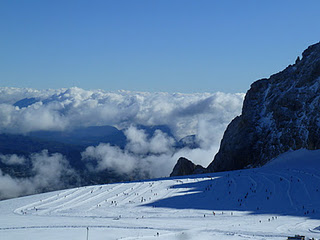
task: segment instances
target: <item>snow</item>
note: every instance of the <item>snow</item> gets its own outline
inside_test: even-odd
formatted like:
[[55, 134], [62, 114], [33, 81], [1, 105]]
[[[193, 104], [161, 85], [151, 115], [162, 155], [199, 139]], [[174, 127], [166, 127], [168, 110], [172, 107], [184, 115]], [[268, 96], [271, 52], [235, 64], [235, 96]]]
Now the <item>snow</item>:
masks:
[[280, 240], [298, 234], [311, 238], [320, 239], [320, 151], [309, 151], [305, 149], [286, 153], [275, 159], [263, 167], [254, 169], [181, 177], [83, 187], [13, 199], [0, 202], [0, 239], [11, 240], [21, 239], [28, 240], [53, 240], [64, 239], [73, 240], [86, 239], [88, 226], [89, 240], [116, 239], [205, 239], [237, 240], [248, 239]]

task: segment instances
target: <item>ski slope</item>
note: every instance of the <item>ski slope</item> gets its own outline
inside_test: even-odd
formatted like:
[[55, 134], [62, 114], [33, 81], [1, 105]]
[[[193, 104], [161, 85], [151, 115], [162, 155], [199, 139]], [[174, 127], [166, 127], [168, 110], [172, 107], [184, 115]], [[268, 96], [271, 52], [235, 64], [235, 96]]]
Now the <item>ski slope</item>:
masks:
[[89, 240], [116, 239], [246, 239], [285, 239], [296, 234], [304, 235], [310, 238], [320, 239], [320, 151], [299, 150], [295, 152], [287, 153], [272, 161], [264, 167], [237, 171], [172, 178], [84, 187], [8, 200], [0, 202], [0, 239], [10, 240], [17, 239], [31, 240], [86, 239], [88, 233]]

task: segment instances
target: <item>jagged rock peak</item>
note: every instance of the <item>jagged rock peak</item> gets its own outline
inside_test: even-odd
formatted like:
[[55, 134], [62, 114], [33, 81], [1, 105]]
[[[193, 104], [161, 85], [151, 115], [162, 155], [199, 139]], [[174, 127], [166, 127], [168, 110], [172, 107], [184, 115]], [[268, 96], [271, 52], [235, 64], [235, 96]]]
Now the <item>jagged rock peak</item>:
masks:
[[180, 157], [177, 162], [171, 174], [170, 173], [170, 177], [177, 176], [181, 176], [195, 174], [200, 174], [205, 172], [205, 168], [204, 168], [200, 165], [196, 165], [191, 161], [183, 157]]
[[208, 172], [240, 169], [249, 165], [254, 166], [262, 165], [277, 156], [291, 149], [295, 150], [303, 148], [310, 149], [320, 149], [320, 49], [320, 42], [307, 48], [302, 55], [302, 59], [298, 58], [294, 65], [289, 65], [285, 70], [273, 75], [268, 79], [262, 79], [257, 81], [252, 84], [245, 97], [241, 115], [235, 118], [228, 126], [222, 139], [219, 151], [216, 155], [213, 162], [208, 166]]

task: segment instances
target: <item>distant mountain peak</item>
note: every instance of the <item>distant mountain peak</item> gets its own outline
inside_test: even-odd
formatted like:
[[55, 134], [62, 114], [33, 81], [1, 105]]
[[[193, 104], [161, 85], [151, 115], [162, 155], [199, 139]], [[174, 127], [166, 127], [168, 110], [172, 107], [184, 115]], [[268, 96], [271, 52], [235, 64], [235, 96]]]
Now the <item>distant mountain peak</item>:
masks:
[[171, 174], [170, 173], [170, 177], [177, 176], [181, 176], [195, 174], [201, 174], [206, 172], [205, 168], [204, 168], [200, 165], [198, 165], [194, 164], [194, 163], [186, 158], [182, 157], [180, 157], [177, 162]]
[[21, 108], [27, 107], [39, 101], [39, 99], [35, 98], [31, 97], [33, 98], [25, 98], [20, 100], [13, 104], [15, 106]]

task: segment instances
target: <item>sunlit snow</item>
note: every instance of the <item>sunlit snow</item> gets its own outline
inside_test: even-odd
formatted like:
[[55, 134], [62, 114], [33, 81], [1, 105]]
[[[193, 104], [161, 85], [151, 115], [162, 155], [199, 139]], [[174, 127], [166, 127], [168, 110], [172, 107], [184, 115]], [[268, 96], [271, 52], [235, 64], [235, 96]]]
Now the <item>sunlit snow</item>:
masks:
[[320, 151], [299, 150], [295, 152], [289, 152], [272, 161], [264, 167], [237, 171], [172, 178], [84, 187], [8, 200], [0, 201], [0, 239], [13, 240], [13, 239], [52, 240], [65, 239], [72, 240], [87, 239], [93, 240], [112, 239], [272, 239], [285, 239], [296, 234], [304, 235], [310, 238], [320, 239]]

